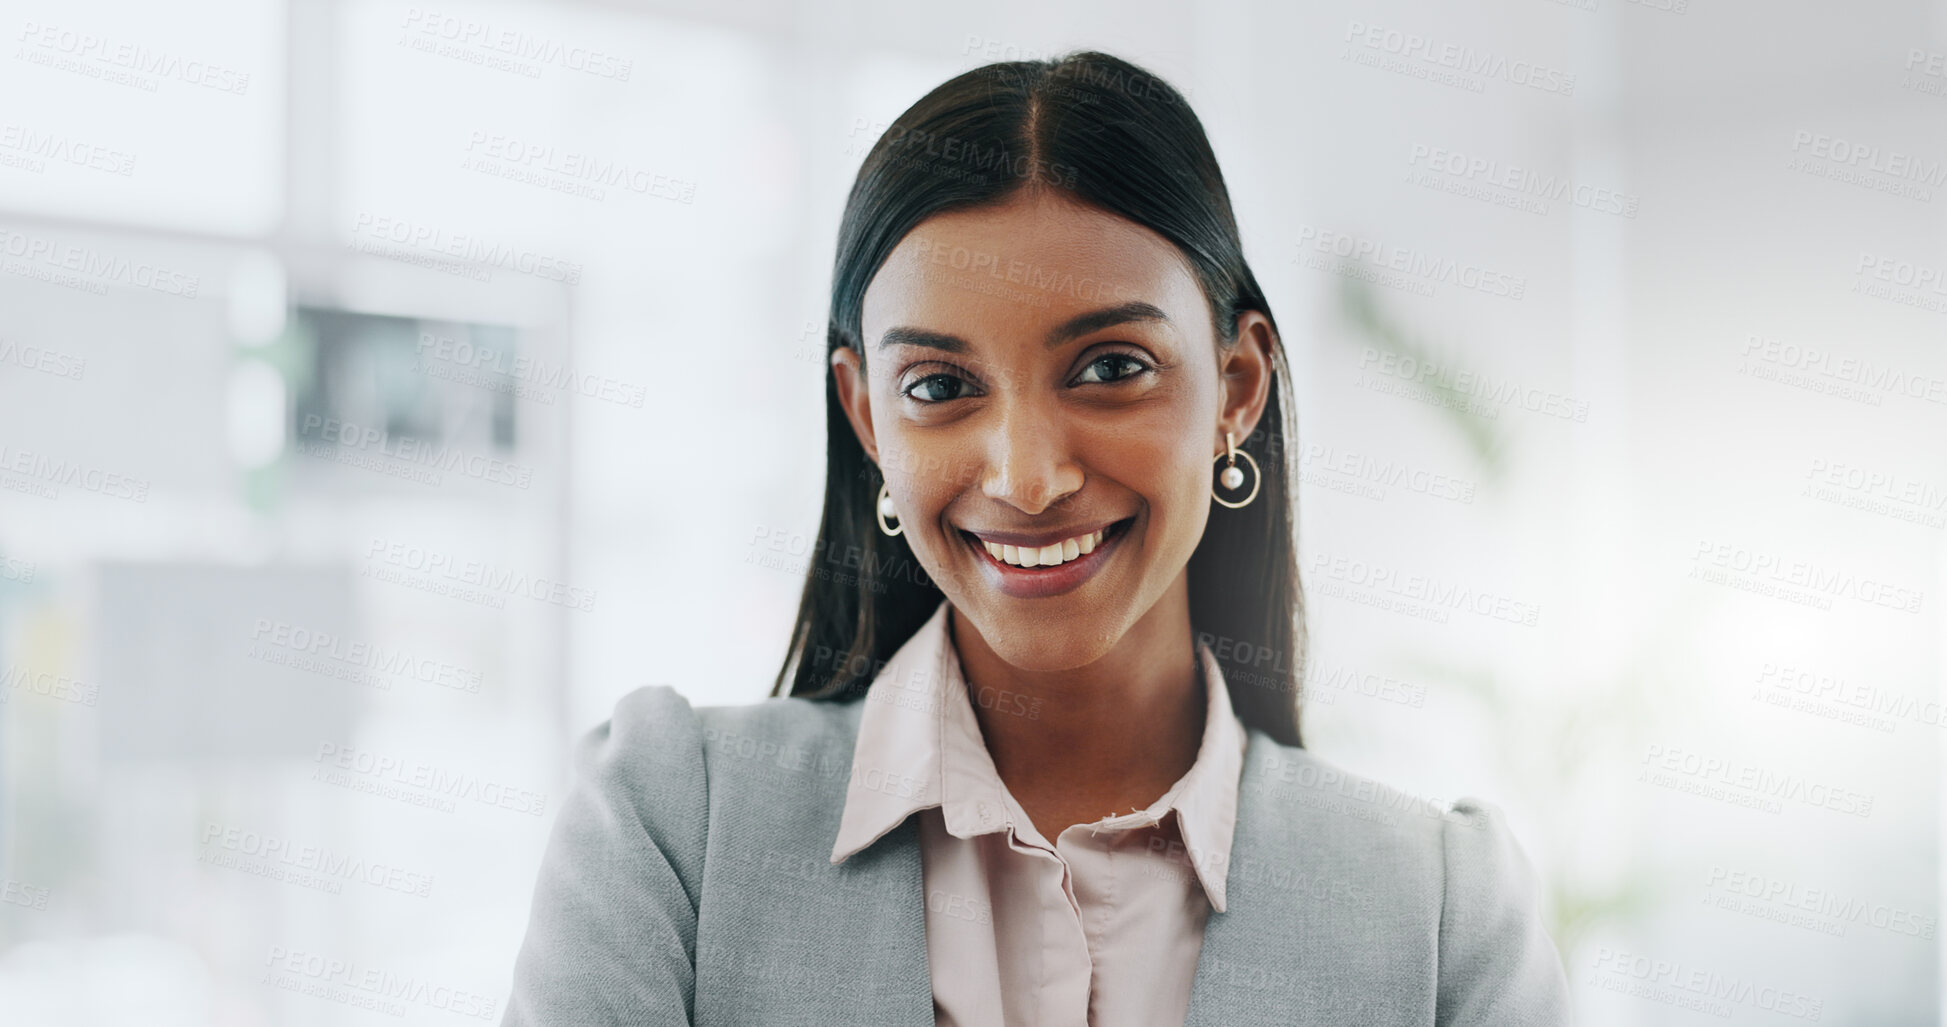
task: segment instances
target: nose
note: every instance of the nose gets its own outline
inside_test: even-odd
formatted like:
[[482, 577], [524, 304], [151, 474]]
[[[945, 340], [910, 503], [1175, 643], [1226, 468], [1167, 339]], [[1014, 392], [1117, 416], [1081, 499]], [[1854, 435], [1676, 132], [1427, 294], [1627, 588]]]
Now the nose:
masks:
[[1033, 404], [1014, 403], [1004, 410], [987, 443], [987, 464], [982, 481], [982, 492], [990, 498], [1011, 505], [1029, 515], [1037, 515], [1081, 489], [1085, 475], [1072, 458], [1067, 433], [1059, 421], [1035, 409]]

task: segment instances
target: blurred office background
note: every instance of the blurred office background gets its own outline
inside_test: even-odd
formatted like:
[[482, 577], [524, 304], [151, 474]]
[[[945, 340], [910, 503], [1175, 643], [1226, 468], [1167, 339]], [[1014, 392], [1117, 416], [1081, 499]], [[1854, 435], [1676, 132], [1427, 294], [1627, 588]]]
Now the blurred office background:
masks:
[[912, 5], [872, 2], [59, 2], [2, 1], [0, 99], [0, 1022], [21, 1025], [450, 1023], [499, 1019], [545, 833], [567, 788], [568, 746], [634, 687], [666, 682], [700, 705], [758, 701], [775, 675], [817, 527], [825, 294], [841, 202], [866, 147], [910, 101], [957, 72], [991, 61], [1103, 48], [1154, 69], [1185, 91], [1210, 132], [1297, 376], [1302, 547], [1312, 634], [1307, 743], [1329, 759], [1436, 800], [1476, 794], [1504, 807], [1536, 870], [1584, 1024], [1939, 1023], [1943, 549], [1947, 518], [1947, 7], [1735, 0], [1518, 0]]

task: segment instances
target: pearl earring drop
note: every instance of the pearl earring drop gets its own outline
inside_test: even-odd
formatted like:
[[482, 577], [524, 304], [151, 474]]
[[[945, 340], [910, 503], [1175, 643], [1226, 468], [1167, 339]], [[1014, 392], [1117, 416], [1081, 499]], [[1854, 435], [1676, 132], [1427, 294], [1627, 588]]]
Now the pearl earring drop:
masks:
[[[1247, 478], [1236, 462], [1240, 457], [1251, 466], [1254, 478], [1259, 474], [1257, 464], [1249, 453], [1236, 449], [1233, 433], [1225, 432], [1225, 452], [1213, 458], [1225, 464], [1217, 476], [1217, 481], [1224, 491], [1233, 492], [1241, 488]], [[1232, 501], [1221, 496], [1213, 488], [1212, 495], [1213, 501], [1223, 506], [1235, 509], [1248, 505], [1255, 497], [1261, 483], [1261, 478], [1252, 482], [1251, 491], [1240, 501]]]
[[897, 518], [897, 511], [889, 492], [889, 485], [883, 482], [878, 495], [875, 512], [880, 529], [887, 536], [897, 536], [903, 532], [903, 523], [896, 526], [890, 522]]

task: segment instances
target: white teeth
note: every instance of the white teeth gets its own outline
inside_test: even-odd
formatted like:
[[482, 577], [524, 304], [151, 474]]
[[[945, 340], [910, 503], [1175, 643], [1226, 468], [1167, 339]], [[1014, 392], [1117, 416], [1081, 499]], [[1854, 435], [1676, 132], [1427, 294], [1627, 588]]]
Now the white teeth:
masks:
[[1026, 568], [1058, 565], [1092, 552], [1103, 541], [1105, 529], [1040, 547], [1021, 547], [984, 542], [985, 547], [995, 558], [1005, 563]]

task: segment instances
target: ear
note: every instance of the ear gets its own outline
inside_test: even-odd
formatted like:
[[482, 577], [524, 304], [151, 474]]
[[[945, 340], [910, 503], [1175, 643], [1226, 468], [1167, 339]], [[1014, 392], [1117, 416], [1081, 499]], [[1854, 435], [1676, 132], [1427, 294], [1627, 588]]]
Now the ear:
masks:
[[875, 465], [880, 462], [871, 415], [871, 402], [866, 371], [857, 352], [848, 346], [840, 346], [833, 351], [830, 361], [840, 403], [866, 455]]
[[1268, 403], [1270, 386], [1275, 372], [1274, 351], [1280, 342], [1268, 317], [1257, 311], [1246, 311], [1237, 317], [1237, 340], [1228, 350], [1219, 352], [1220, 396], [1219, 419], [1215, 441], [1215, 452], [1222, 453], [1224, 432], [1234, 433], [1240, 447], [1255, 430]]

